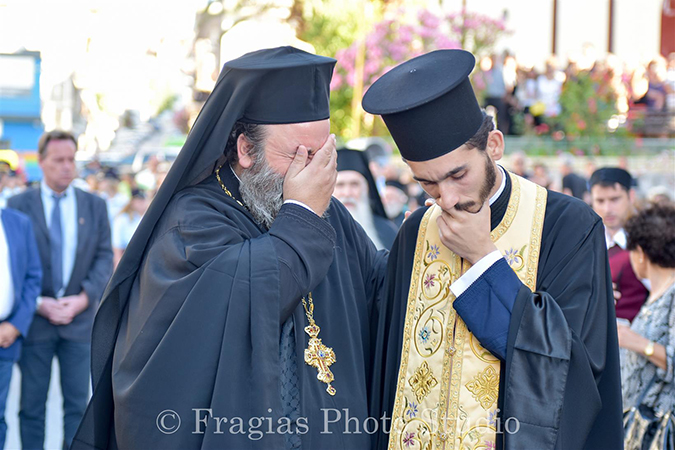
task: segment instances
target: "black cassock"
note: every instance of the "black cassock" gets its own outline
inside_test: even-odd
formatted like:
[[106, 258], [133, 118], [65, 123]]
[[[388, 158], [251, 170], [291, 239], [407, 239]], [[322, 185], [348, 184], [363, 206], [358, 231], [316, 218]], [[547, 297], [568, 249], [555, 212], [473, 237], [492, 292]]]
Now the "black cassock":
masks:
[[395, 224], [390, 220], [373, 214], [373, 224], [380, 240], [384, 248], [390, 249], [396, 237], [398, 229]]
[[[124, 282], [111, 296], [129, 293], [128, 307], [122, 313], [113, 353], [95, 384], [95, 393], [77, 437], [76, 448], [108, 447], [130, 449], [251, 448], [274, 449], [287, 447], [283, 433], [297, 432], [305, 449], [369, 448], [371, 437], [361, 429], [368, 413], [368, 378], [372, 367], [371, 330], [377, 308], [376, 297], [384, 282], [387, 252], [379, 252], [343, 206], [333, 198], [325, 220], [299, 205], [285, 204], [268, 232], [257, 225], [245, 208], [226, 195], [212, 175], [204, 181], [175, 194], [153, 232], [137, 276]], [[280, 328], [291, 316], [294, 324], [300, 416], [306, 418], [299, 427], [284, 421], [280, 396]], [[324, 383], [317, 379], [317, 369], [304, 363], [303, 351], [307, 346], [307, 320], [300, 298], [311, 290], [314, 301], [314, 316], [324, 344], [333, 348], [337, 361], [332, 367], [336, 396], [329, 396]], [[231, 192], [238, 197], [237, 180], [226, 165], [220, 174]], [[97, 334], [115, 332], [114, 327], [102, 320]]]
[[[587, 205], [573, 198], [549, 191], [543, 230], [537, 279], [537, 291], [533, 293], [523, 285], [506, 263], [501, 260], [485, 272], [456, 302], [456, 309], [476, 338], [502, 361], [499, 401], [502, 434], [497, 435], [498, 449], [537, 450], [622, 449], [622, 412], [619, 359], [613, 296], [602, 221]], [[407, 301], [418, 229], [425, 210], [418, 210], [403, 225], [391, 252], [388, 267], [386, 294], [387, 300], [380, 313], [371, 415], [391, 418], [398, 374]], [[492, 229], [498, 225], [505, 213], [512, 188], [508, 175], [506, 188], [491, 208]], [[386, 449], [388, 435], [375, 434], [375, 448]], [[511, 311], [499, 317], [485, 312], [506, 311], [502, 304], [507, 304]], [[511, 417], [518, 419], [519, 429], [514, 421], [506, 422]]]

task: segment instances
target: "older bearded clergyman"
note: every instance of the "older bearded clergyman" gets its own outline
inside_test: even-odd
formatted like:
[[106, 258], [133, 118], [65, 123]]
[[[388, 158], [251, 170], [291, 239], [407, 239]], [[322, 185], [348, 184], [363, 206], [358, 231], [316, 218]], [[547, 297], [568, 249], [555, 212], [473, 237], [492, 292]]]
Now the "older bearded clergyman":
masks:
[[92, 347], [93, 397], [72, 448], [178, 449], [201, 448], [369, 448], [370, 436], [365, 433], [345, 433], [348, 418], [363, 424], [367, 417], [367, 383], [371, 360], [371, 331], [386, 264], [386, 252], [379, 252], [343, 206], [330, 198], [337, 178], [335, 140], [329, 129], [329, 85], [335, 61], [287, 47], [255, 52], [227, 63], [178, 157], [126, 251], [107, 290], [94, 327]]
[[378, 249], [390, 249], [394, 241], [398, 229], [387, 216], [374, 178], [369, 168], [365, 152], [344, 148], [338, 150], [337, 167], [338, 172], [334, 195], [343, 204], [362, 227]]

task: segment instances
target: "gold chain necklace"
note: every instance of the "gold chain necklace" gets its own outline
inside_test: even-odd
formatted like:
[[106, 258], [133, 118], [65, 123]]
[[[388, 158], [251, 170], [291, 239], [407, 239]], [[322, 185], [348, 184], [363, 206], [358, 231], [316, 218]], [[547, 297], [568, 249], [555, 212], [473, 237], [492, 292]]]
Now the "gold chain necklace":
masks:
[[[316, 368], [318, 372], [317, 379], [327, 384], [326, 390], [329, 395], [334, 396], [336, 392], [335, 388], [331, 384], [334, 380], [334, 375], [330, 369], [331, 365], [336, 362], [336, 357], [332, 348], [324, 345], [318, 336], [320, 332], [320, 327], [316, 324], [313, 316], [314, 308], [314, 304], [311, 292], [307, 294], [307, 299], [303, 296], [302, 301], [306, 316], [308, 320], [309, 325], [303, 329], [309, 336], [308, 348], [304, 352], [304, 359], [306, 364]], [[222, 181], [219, 173], [222, 165], [217, 168], [215, 174], [220, 186], [225, 193], [243, 207], [245, 207], [240, 201], [236, 199]]]
[[219, 173], [223, 165], [220, 165], [217, 169], [215, 173], [218, 182], [223, 191], [231, 198], [235, 201], [241, 206], [245, 208], [246, 208], [244, 204], [235, 198], [229, 190], [222, 181]]

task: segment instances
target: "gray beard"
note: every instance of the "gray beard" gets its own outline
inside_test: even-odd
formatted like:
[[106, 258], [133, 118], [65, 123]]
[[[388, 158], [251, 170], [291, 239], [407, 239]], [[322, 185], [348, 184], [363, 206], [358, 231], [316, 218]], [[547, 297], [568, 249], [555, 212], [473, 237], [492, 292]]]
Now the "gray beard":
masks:
[[265, 157], [265, 153], [261, 151], [256, 158], [253, 166], [249, 169], [243, 171], [240, 177], [240, 193], [244, 203], [255, 220], [269, 229], [277, 216], [283, 204], [283, 187], [284, 177], [274, 171], [269, 165]]

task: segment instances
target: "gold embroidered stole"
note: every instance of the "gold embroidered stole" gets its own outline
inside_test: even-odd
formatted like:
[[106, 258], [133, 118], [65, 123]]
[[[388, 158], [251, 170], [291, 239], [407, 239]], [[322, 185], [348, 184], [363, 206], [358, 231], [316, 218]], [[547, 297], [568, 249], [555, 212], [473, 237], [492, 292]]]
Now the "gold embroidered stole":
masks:
[[[499, 390], [500, 364], [498, 359], [482, 347], [453, 308], [454, 297], [449, 286], [469, 269], [470, 265], [444, 246], [440, 240], [436, 219], [441, 213], [440, 207], [434, 204], [422, 219], [417, 240], [405, 321], [403, 343], [389, 444], [389, 450], [436, 449], [495, 449], [497, 409]], [[512, 189], [506, 213], [500, 224], [491, 234], [492, 240], [524, 284], [535, 291], [540, 245], [547, 196], [546, 189], [510, 173]]]

